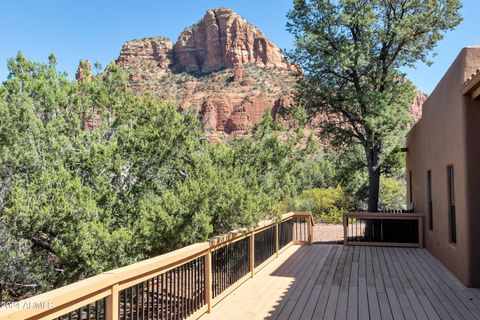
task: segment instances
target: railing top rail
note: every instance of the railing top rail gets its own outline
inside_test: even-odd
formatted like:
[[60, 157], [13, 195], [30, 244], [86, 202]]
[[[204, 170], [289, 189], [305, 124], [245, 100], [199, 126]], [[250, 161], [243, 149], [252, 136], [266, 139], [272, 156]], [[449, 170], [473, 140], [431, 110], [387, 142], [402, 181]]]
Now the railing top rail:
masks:
[[349, 218], [373, 218], [398, 219], [412, 219], [425, 217], [423, 213], [395, 213], [363, 212], [351, 212], [349, 213], [344, 213], [344, 217]]
[[228, 233], [213, 237], [208, 240], [210, 248], [213, 249], [230, 243], [235, 241], [240, 240], [246, 237], [252, 232], [247, 229], [241, 229], [239, 230], [235, 230]]
[[[123, 267], [101, 273], [97, 275], [20, 301], [21, 305], [27, 306], [32, 305], [42, 305], [52, 307], [52, 310], [40, 310], [37, 308], [24, 308], [20, 306], [19, 308], [0, 308], [0, 319], [11, 320], [30, 318], [42, 314], [50, 315], [50, 311], [58, 309], [74, 301], [86, 301], [93, 295], [97, 295], [100, 293], [104, 296], [108, 295], [106, 291], [114, 285], [130, 282], [136, 279], [141, 282], [142, 277], [152, 274], [157, 274], [183, 264], [195, 258], [206, 254], [209, 250], [248, 236], [248, 230], [236, 230], [220, 236], [214, 237], [205, 242], [197, 243], [145, 260]], [[266, 220], [260, 222], [257, 227], [250, 231], [258, 231], [266, 228], [291, 218], [311, 216], [310, 212], [292, 213], [283, 214], [279, 221], [274, 219]]]
[[315, 224], [312, 213], [310, 212], [296, 212], [292, 215], [296, 218], [303, 217], [309, 217], [311, 218], [310, 221], [313, 226]]
[[109, 290], [112, 285], [128, 281], [152, 272], [160, 272], [164, 269], [170, 268], [173, 265], [177, 265], [186, 260], [201, 255], [210, 249], [208, 242], [203, 242], [190, 245], [186, 247], [123, 267], [101, 273], [97, 275], [23, 300], [19, 302], [19, 308], [0, 309], [0, 319], [22, 319], [49, 312], [49, 309], [41, 310], [37, 308], [24, 308], [21, 306], [44, 306], [48, 308], [57, 309], [61, 306], [76, 300], [88, 299], [90, 296], [103, 291]]
[[[228, 233], [213, 237], [209, 239], [210, 246], [213, 250], [213, 248], [217, 248], [235, 241], [240, 240], [248, 236], [252, 232], [257, 233], [276, 224], [278, 222], [282, 222], [291, 218], [306, 217], [310, 217], [313, 215], [309, 212], [290, 212], [282, 215], [280, 220], [271, 219], [261, 220], [253, 230], [243, 229], [234, 230]], [[312, 218], [312, 224], [313, 222], [313, 216]]]

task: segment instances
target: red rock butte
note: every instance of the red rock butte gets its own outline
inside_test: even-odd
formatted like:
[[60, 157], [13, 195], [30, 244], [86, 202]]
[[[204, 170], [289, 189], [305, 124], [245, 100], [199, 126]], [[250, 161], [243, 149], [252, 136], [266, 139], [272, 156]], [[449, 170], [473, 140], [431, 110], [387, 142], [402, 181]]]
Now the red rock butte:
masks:
[[260, 120], [265, 112], [271, 112], [275, 117], [279, 108], [288, 106], [292, 103], [293, 87], [299, 68], [287, 62], [283, 54], [261, 31], [230, 9], [220, 8], [207, 11], [201, 21], [183, 31], [175, 44], [163, 37], [155, 37], [129, 41], [124, 44], [116, 62], [127, 72], [130, 87], [137, 92], [151, 92], [166, 101], [176, 102], [181, 110], [193, 108], [199, 113], [204, 127], [211, 138], [245, 134], [254, 124]]
[[[138, 94], [146, 92], [153, 94], [163, 100], [177, 104], [180, 110], [195, 109], [199, 116], [211, 141], [227, 137], [248, 134], [250, 128], [261, 119], [266, 112], [270, 112], [274, 118], [278, 117], [280, 109], [292, 107], [295, 82], [301, 71], [299, 67], [288, 62], [279, 48], [273, 43], [257, 28], [230, 9], [220, 8], [207, 11], [199, 22], [183, 31], [175, 44], [168, 39], [161, 36], [128, 41], [123, 45], [116, 63], [126, 71], [131, 89]], [[426, 97], [420, 91], [411, 108], [411, 113], [417, 121], [421, 115], [421, 106]], [[85, 79], [83, 72], [76, 75]]]

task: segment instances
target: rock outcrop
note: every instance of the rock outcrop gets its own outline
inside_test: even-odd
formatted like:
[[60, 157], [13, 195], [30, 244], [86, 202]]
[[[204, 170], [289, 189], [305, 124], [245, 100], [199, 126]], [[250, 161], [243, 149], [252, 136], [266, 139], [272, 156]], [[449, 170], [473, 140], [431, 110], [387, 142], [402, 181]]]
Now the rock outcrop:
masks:
[[161, 37], [149, 38], [129, 41], [124, 44], [121, 50], [120, 55], [116, 62], [120, 66], [134, 72], [129, 72], [130, 80], [135, 82], [141, 79], [148, 79], [152, 80], [171, 74], [170, 69], [173, 63], [173, 43], [168, 39]]
[[[233, 135], [243, 135], [269, 111], [276, 118], [281, 109], [290, 107], [293, 103], [293, 93], [296, 77], [301, 73], [298, 67], [287, 62], [282, 52], [258, 29], [230, 9], [220, 8], [207, 11], [203, 18], [196, 24], [182, 31], [175, 44], [163, 37], [155, 37], [129, 41], [124, 44], [116, 63], [126, 71], [129, 81], [129, 86], [137, 93], [148, 92], [154, 94], [163, 100], [176, 103], [180, 110], [195, 109], [201, 118], [202, 123], [210, 138], [214, 140]], [[412, 113], [417, 120], [421, 114], [421, 106], [425, 97], [421, 93], [412, 106]]]
[[[97, 128], [100, 121], [100, 116], [97, 108], [93, 107], [90, 112], [84, 112], [82, 116], [82, 128], [89, 131], [93, 130]], [[90, 80], [92, 77], [91, 68], [91, 64], [89, 60], [81, 60], [77, 69], [75, 76], [76, 81], [81, 82]]]
[[297, 67], [288, 63], [280, 50], [256, 28], [230, 9], [219, 8], [207, 11], [201, 21], [183, 31], [175, 44], [163, 37], [155, 37], [129, 41], [124, 44], [116, 63], [126, 71], [129, 81], [129, 86], [136, 92], [150, 92], [167, 101], [172, 101], [178, 104], [181, 110], [193, 108], [198, 112], [205, 129], [212, 139], [245, 134], [254, 124], [260, 120], [265, 112], [275, 112], [274, 106], [286, 107], [286, 101], [291, 103], [295, 78], [299, 71]]
[[91, 73], [91, 64], [89, 60], [81, 60], [77, 69], [75, 76], [76, 81], [83, 81], [90, 80], [92, 76]]
[[429, 96], [425, 93], [417, 90], [417, 94], [409, 110], [412, 116], [415, 124], [421, 117], [422, 115], [422, 108], [424, 103], [428, 97]]
[[174, 47], [175, 54], [179, 68], [187, 72], [196, 72], [207, 73], [224, 68], [231, 68], [248, 63], [268, 68], [272, 67], [289, 70], [293, 67], [286, 61], [282, 53], [270, 40], [266, 38], [260, 30], [248, 23], [236, 13], [229, 9], [219, 8], [221, 9], [208, 10], [205, 15], [199, 23], [183, 31]]

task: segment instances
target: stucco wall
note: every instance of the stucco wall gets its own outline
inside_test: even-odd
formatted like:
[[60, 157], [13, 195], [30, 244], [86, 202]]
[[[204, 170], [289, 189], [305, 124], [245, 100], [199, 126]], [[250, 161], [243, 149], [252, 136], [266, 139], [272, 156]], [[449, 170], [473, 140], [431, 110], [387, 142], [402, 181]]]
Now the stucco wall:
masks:
[[[464, 283], [471, 286], [480, 286], [480, 250], [480, 230], [475, 232], [475, 226], [480, 227], [478, 214], [480, 206], [478, 198], [480, 189], [480, 150], [475, 150], [480, 133], [480, 105], [460, 93], [465, 81], [480, 65], [480, 47], [470, 47], [463, 49], [423, 106], [422, 119], [412, 128], [407, 137], [407, 170], [412, 172], [413, 199], [408, 200], [414, 202], [416, 211], [425, 213], [425, 244], [428, 250], [451, 270]], [[453, 165], [455, 174], [455, 192], [457, 224], [457, 245], [450, 243], [449, 229], [447, 165]], [[428, 230], [427, 170], [431, 170], [432, 180], [433, 222], [433, 231]]]
[[[467, 158], [467, 165], [468, 173], [466, 179], [468, 193], [467, 194], [469, 200], [467, 210], [469, 223], [468, 224], [470, 239], [468, 244], [470, 253], [470, 264], [471, 284], [480, 288], [480, 101], [470, 101], [466, 109], [465, 116], [467, 124], [466, 130]], [[480, 60], [478, 64], [480, 67]]]

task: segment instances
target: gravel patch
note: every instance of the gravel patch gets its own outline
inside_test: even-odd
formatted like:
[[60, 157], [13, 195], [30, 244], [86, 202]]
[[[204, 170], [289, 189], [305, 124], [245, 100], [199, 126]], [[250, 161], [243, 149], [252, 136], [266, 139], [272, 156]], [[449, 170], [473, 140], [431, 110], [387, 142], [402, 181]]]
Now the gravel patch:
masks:
[[343, 243], [343, 226], [344, 225], [340, 224], [316, 223], [313, 229], [313, 242], [338, 243]]

